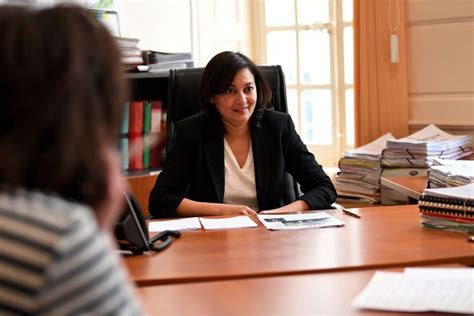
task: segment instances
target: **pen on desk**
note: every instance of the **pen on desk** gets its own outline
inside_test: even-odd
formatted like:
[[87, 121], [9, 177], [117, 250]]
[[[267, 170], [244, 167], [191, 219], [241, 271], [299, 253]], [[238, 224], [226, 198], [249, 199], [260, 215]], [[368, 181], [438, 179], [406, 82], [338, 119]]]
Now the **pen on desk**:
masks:
[[343, 214], [344, 214], [355, 217], [360, 219], [361, 217], [361, 216], [355, 213], [349, 211], [345, 209], [342, 209]]

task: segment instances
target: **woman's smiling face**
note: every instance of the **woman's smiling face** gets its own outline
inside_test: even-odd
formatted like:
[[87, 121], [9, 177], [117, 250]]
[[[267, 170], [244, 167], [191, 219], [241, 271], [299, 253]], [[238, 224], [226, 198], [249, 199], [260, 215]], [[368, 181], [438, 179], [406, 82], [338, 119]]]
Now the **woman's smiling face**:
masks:
[[239, 127], [247, 125], [249, 120], [255, 109], [257, 98], [257, 91], [254, 76], [248, 68], [244, 68], [237, 72], [231, 84], [224, 93], [215, 95], [212, 100], [216, 107], [225, 126]]

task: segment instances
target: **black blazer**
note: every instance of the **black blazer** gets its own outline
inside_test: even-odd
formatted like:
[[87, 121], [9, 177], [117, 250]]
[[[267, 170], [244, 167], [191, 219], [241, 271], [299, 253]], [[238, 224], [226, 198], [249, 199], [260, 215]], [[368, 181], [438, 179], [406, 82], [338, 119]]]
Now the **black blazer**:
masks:
[[[184, 197], [197, 201], [222, 203], [224, 192], [224, 148], [223, 133], [207, 115], [202, 113], [187, 118], [177, 123], [176, 128], [175, 141], [163, 169], [158, 178], [150, 194], [149, 201], [149, 212], [155, 217], [175, 217], [177, 207]], [[298, 198], [307, 202], [312, 209], [325, 209], [335, 202], [336, 196], [336, 191], [330, 179], [301, 140], [289, 115], [281, 112], [265, 110], [259, 122], [251, 120], [250, 125], [254, 164], [257, 196], [259, 210], [267, 210], [277, 208], [282, 205], [282, 196], [285, 171], [291, 174], [300, 185], [303, 195]]]

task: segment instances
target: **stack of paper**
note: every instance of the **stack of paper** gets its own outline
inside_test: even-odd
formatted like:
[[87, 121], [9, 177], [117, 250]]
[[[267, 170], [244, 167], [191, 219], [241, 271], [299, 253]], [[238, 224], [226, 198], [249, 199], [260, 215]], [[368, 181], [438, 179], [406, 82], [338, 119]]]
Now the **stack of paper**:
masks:
[[125, 70], [131, 70], [135, 68], [135, 66], [143, 64], [143, 60], [141, 51], [139, 47], [139, 39], [135, 38], [115, 37], [116, 42], [118, 45], [121, 55], [121, 60], [124, 65]]
[[420, 218], [421, 224], [425, 227], [435, 228], [444, 230], [460, 232], [474, 232], [474, 182], [461, 186], [447, 188], [425, 189], [418, 203], [420, 211]]
[[412, 312], [430, 312], [428, 311], [440, 312], [474, 314], [474, 268], [435, 268], [431, 269], [427, 268], [407, 268], [404, 273], [387, 272], [377, 271], [363, 291], [357, 296], [352, 305], [359, 308], [393, 311]]
[[450, 160], [434, 159], [433, 164], [428, 172], [429, 187], [432, 188], [453, 187], [463, 185], [474, 182], [474, 160]]
[[413, 167], [418, 168], [429, 167], [435, 158], [452, 159], [459, 159], [471, 155], [472, 153], [471, 137], [468, 135], [452, 135], [443, 131], [432, 124], [423, 129], [407, 137], [395, 140], [388, 140], [386, 149], [382, 153], [382, 165], [388, 167], [402, 168]]
[[149, 223], [149, 232], [158, 232], [166, 230], [177, 230], [181, 231], [186, 230], [192, 230], [201, 229], [201, 223], [203, 228], [207, 230], [226, 229], [238, 228], [257, 227], [258, 225], [246, 215], [238, 216], [220, 218], [214, 218], [192, 217], [179, 219], [158, 221], [153, 221]]
[[339, 164], [340, 171], [336, 177], [335, 184], [338, 194], [338, 202], [351, 201], [356, 201], [368, 203], [376, 203], [380, 202], [380, 178], [382, 170], [380, 161], [382, 151], [386, 146], [387, 140], [391, 140], [395, 139], [391, 133], [387, 133], [374, 141], [361, 147], [345, 152], [344, 157], [340, 159]]

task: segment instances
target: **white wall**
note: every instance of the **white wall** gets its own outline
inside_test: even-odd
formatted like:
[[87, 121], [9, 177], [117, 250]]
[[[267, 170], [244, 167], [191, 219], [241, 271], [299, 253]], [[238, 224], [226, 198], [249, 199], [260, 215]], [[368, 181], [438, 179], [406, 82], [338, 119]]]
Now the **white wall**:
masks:
[[189, 52], [192, 50], [191, 9], [189, 0], [114, 0], [115, 7], [119, 14], [121, 27], [122, 36], [127, 37], [132, 37], [140, 39], [139, 45], [142, 50], [147, 49], [170, 52]]
[[474, 133], [474, 0], [407, 0], [408, 77], [409, 81], [409, 122], [411, 130], [415, 130], [429, 123], [434, 123], [444, 129], [454, 133]]
[[115, 0], [114, 5], [120, 15], [122, 32], [122, 36], [140, 38], [140, 49], [149, 49], [170, 52], [192, 52], [194, 57], [196, 66], [204, 66], [213, 55], [223, 50], [238, 50], [246, 54], [250, 53], [249, 0], [119, 0]]

